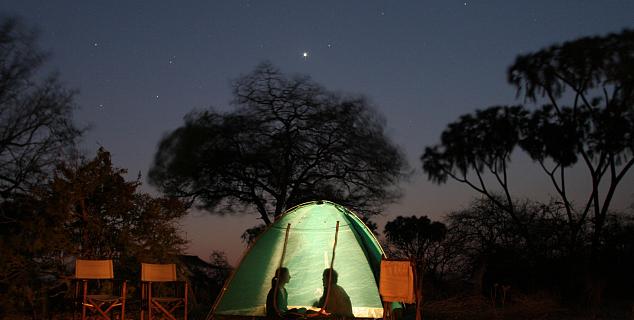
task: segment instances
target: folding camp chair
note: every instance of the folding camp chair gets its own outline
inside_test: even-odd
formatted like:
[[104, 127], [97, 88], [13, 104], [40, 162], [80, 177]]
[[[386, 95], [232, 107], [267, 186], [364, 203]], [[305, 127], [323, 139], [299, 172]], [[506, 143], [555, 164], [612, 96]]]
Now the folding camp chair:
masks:
[[[152, 264], [142, 263], [141, 270], [141, 288], [142, 302], [141, 319], [145, 319], [145, 314], [147, 311], [147, 319], [152, 320], [157, 314], [157, 319], [167, 319], [176, 320], [175, 312], [180, 308], [183, 307], [183, 319], [187, 320], [188, 289], [188, 285], [186, 281], [177, 281], [176, 268], [175, 264]], [[157, 284], [153, 288], [153, 282]], [[165, 283], [168, 286], [160, 286]], [[169, 292], [169, 296], [164, 295]]]
[[405, 260], [390, 260], [382, 259], [380, 267], [380, 272], [379, 291], [384, 304], [384, 319], [399, 319], [397, 309], [401, 307], [399, 302], [408, 303], [412, 303], [417, 301], [415, 284], [414, 280], [415, 276], [414, 270], [411, 261]]
[[[124, 320], [125, 311], [126, 289], [126, 281], [118, 282], [114, 281], [113, 265], [112, 260], [85, 260], [77, 259], [75, 266], [75, 277], [76, 281], [75, 290], [75, 297], [82, 307], [81, 319], [84, 320], [90, 315], [94, 315], [99, 319], [111, 320], [117, 314], [116, 310], [120, 308], [117, 319]], [[104, 291], [110, 291], [110, 294], [103, 294]], [[109, 289], [106, 282], [111, 284]]]

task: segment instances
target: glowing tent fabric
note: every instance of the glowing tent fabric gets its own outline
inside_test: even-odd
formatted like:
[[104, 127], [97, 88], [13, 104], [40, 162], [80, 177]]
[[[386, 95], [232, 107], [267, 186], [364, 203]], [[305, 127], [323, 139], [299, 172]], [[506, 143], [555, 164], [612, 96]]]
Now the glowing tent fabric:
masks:
[[357, 216], [342, 206], [326, 201], [306, 203], [292, 208], [266, 230], [249, 250], [218, 298], [215, 307], [210, 316], [217, 318], [236, 316], [257, 317], [265, 317], [266, 296], [271, 286], [271, 280], [280, 264], [283, 252], [287, 227], [290, 224], [284, 257], [282, 264], [290, 270], [291, 278], [287, 286], [289, 308], [301, 307], [310, 308], [318, 301], [323, 292], [322, 271], [330, 266], [335, 238], [337, 221], [340, 221], [334, 263], [334, 268], [339, 276], [338, 284], [349, 294], [355, 317], [368, 318], [381, 318], [384, 312], [378, 290], [378, 281], [383, 251], [373, 234]]

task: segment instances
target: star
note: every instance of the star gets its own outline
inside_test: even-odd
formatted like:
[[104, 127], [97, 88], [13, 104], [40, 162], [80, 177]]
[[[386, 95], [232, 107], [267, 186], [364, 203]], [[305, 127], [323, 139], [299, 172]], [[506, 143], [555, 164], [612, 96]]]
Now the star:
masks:
[[328, 43], [327, 46], [328, 48], [332, 48], [333, 44], [332, 46], [332, 43]]
[[93, 45], [94, 47], [98, 47], [99, 45], [99, 43], [98, 42], [94, 42]]
[[307, 60], [309, 56], [309, 53], [305, 51], [302, 55], [305, 60]]
[[464, 2], [463, 4], [464, 6], [468, 6], [468, 2]]

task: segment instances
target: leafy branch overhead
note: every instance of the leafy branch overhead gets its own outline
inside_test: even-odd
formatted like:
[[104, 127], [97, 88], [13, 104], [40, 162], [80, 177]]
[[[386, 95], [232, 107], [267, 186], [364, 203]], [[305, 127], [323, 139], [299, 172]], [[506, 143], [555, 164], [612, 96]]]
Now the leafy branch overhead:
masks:
[[255, 209], [265, 224], [288, 208], [307, 200], [322, 199], [332, 200], [364, 212], [375, 212], [398, 196], [397, 184], [404, 175], [407, 168], [403, 155], [385, 134], [385, 120], [371, 108], [363, 97], [345, 97], [328, 91], [305, 76], [286, 76], [269, 63], [262, 63], [252, 72], [236, 80], [233, 87], [233, 111], [225, 113], [209, 110], [190, 113], [185, 119], [185, 124], [162, 139], [149, 174], [152, 183], [168, 194], [187, 198], [193, 203], [211, 212], [236, 212], [246, 208]]

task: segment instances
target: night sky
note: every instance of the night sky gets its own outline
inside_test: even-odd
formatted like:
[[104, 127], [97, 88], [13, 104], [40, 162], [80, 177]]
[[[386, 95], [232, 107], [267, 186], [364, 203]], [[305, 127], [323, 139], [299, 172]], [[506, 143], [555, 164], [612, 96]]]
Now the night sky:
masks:
[[[192, 110], [212, 106], [220, 110], [230, 110], [231, 80], [250, 71], [260, 62], [267, 59], [287, 73], [307, 74], [328, 89], [345, 93], [364, 94], [386, 118], [389, 135], [404, 151], [414, 172], [410, 182], [403, 184], [404, 199], [389, 208], [377, 221], [381, 224], [399, 215], [424, 214], [439, 219], [448, 212], [466, 207], [475, 194], [465, 186], [452, 183], [440, 186], [428, 182], [421, 171], [419, 158], [425, 146], [436, 143], [444, 127], [462, 114], [493, 105], [523, 103], [516, 99], [514, 89], [506, 83], [506, 69], [518, 54], [532, 52], [553, 44], [583, 36], [600, 35], [634, 27], [634, 0], [526, 1], [503, 0], [497, 1], [346, 1], [303, 0], [273, 1], [12, 1], [4, 0], [0, 7], [0, 14], [21, 16], [28, 25], [36, 26], [41, 32], [40, 47], [52, 53], [46, 71], [59, 71], [60, 77], [68, 87], [78, 89], [76, 119], [79, 124], [92, 126], [82, 142], [82, 150], [91, 157], [100, 145], [111, 152], [116, 166], [129, 169], [129, 179], [135, 179], [139, 172], [143, 175], [144, 191], [155, 192], [145, 181], [159, 138], [181, 125], [183, 116]], [[258, 223], [254, 216], [222, 217], [193, 213], [182, 225], [191, 243], [189, 251], [206, 259], [213, 249], [226, 251], [233, 264], [244, 249], [239, 237], [243, 230]], [[553, 191], [543, 175], [523, 157], [514, 157], [511, 188], [516, 195], [545, 200]], [[634, 202], [634, 174], [630, 171], [615, 199], [614, 209], [626, 209]], [[581, 174], [572, 178], [573, 185], [583, 185], [588, 177]], [[584, 196], [587, 190], [573, 187], [572, 191]]]

